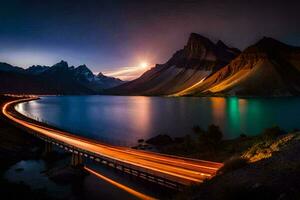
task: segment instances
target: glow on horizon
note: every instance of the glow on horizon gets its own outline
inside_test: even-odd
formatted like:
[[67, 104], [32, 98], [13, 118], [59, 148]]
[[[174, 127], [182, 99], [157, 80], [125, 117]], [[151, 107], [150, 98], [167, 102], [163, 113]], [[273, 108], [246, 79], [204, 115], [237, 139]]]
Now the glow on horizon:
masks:
[[63, 60], [67, 61], [70, 66], [78, 66], [82, 64], [86, 64], [96, 75], [100, 72], [108, 76], [119, 78], [126, 81], [135, 79], [141, 75], [150, 68], [154, 66], [154, 65], [151, 66], [148, 61], [153, 60], [151, 57], [146, 60], [144, 58], [140, 58], [136, 59], [135, 63], [138, 63], [133, 67], [113, 67], [110, 69], [108, 68], [104, 69], [99, 66], [103, 65], [105, 64], [100, 64], [95, 61], [91, 61], [91, 59], [87, 59], [83, 57], [78, 56], [74, 56], [72, 52], [69, 52], [61, 50], [56, 50], [54, 53], [51, 49], [49, 50], [45, 50], [37, 48], [29, 48], [17, 49], [13, 48], [11, 49], [0, 50], [0, 62], [5, 62], [12, 65], [24, 68], [25, 69], [33, 65], [51, 66]]
[[140, 67], [143, 68], [147, 68], [148, 67], [148, 63], [146, 62], [142, 62], [141, 64], [140, 62]]
[[139, 66], [133, 67], [123, 67], [119, 69], [110, 71], [103, 72], [106, 76], [110, 76], [114, 77], [119, 78], [122, 80], [126, 80], [127, 81], [132, 80], [139, 77], [140, 76], [145, 72], [151, 68], [151, 67], [148, 63], [144, 62], [141, 62]]

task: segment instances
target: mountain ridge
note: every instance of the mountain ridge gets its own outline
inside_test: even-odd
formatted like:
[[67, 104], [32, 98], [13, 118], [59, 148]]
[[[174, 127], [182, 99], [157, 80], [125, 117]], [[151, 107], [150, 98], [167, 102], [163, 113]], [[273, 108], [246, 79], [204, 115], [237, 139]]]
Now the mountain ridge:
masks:
[[25, 69], [18, 67], [16, 67], [6, 63], [0, 63], [0, 77], [2, 81], [0, 88], [0, 93], [19, 93], [42, 94], [95, 94], [99, 93], [104, 89], [118, 85], [124, 83], [124, 82], [119, 79], [112, 77], [94, 75], [90, 69], [85, 65], [81, 65], [77, 67], [69, 66], [67, 62], [63, 60], [51, 66], [34, 65]]
[[203, 95], [226, 95], [249, 96], [285, 96], [300, 95], [300, 48], [298, 47], [288, 45], [272, 38], [264, 37], [261, 40], [245, 49], [238, 57], [234, 59], [227, 65], [218, 71], [206, 77], [204, 81], [196, 87], [178, 94], [179, 96], [186, 95], [196, 96]]

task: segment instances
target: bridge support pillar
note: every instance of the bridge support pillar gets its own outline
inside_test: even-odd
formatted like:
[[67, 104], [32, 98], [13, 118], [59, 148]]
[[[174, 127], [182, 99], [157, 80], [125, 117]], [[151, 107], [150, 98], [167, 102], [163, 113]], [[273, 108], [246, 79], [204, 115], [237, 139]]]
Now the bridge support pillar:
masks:
[[81, 155], [72, 153], [71, 160], [71, 166], [76, 167], [81, 166], [83, 163], [83, 159]]
[[52, 143], [48, 142], [45, 142], [45, 151], [44, 149], [45, 154], [47, 154], [51, 153], [53, 148]]

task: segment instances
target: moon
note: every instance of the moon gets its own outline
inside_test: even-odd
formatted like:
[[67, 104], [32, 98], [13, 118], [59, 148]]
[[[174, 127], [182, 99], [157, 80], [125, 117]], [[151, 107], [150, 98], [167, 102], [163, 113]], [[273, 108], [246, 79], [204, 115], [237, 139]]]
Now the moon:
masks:
[[148, 63], [146, 62], [141, 62], [140, 65], [141, 68], [147, 68], [148, 67]]

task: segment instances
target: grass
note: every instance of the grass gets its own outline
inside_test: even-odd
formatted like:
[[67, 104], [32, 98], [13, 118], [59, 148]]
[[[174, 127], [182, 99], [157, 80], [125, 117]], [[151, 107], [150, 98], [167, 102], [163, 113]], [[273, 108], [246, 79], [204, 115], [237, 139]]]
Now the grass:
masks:
[[287, 145], [290, 141], [299, 137], [298, 135], [294, 134], [287, 134], [285, 135], [279, 136], [276, 138], [271, 138], [273, 139], [267, 138], [255, 144], [246, 151], [243, 153], [242, 157], [249, 160], [249, 162], [255, 162], [260, 160], [263, 159], [271, 157], [274, 153], [280, 151], [280, 149]]

